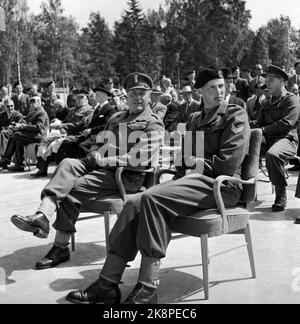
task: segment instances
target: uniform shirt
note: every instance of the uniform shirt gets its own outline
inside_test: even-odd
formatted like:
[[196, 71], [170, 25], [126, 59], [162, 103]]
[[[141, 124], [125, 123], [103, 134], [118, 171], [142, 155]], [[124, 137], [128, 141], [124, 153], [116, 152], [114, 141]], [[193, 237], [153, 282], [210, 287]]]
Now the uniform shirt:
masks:
[[293, 94], [286, 91], [282, 91], [284, 92], [277, 98], [270, 98], [264, 102], [262, 109], [257, 121], [251, 121], [251, 128], [262, 128], [262, 129], [267, 141], [274, 141], [285, 138], [289, 138], [298, 142], [297, 126], [298, 128], [300, 113], [300, 105], [299, 98]]
[[203, 153], [206, 163], [203, 174], [212, 178], [216, 178], [221, 175], [233, 176], [239, 178], [241, 177], [241, 172], [242, 164], [248, 152], [250, 135], [251, 133], [247, 113], [245, 109], [235, 105], [229, 105], [225, 102], [207, 114], [203, 111], [192, 115], [187, 125], [187, 131], [191, 132], [193, 137], [193, 156], [196, 156], [196, 140], [197, 132], [203, 132], [204, 147], [202, 144]]

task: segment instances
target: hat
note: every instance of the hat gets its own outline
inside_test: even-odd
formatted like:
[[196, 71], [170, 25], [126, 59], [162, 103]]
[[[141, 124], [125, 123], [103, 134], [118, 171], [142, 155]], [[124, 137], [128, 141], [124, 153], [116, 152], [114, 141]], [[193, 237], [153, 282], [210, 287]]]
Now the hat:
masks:
[[194, 87], [196, 89], [202, 88], [205, 84], [212, 80], [219, 79], [223, 78], [223, 75], [221, 71], [214, 69], [206, 68], [208, 69], [202, 69], [204, 70], [200, 71], [199, 75], [198, 75], [196, 83]]
[[152, 90], [152, 93], [160, 94], [164, 94], [163, 93], [160, 86], [154, 86]]
[[270, 65], [267, 69], [266, 73], [263, 74], [264, 77], [268, 75], [272, 75], [278, 78], [281, 78], [285, 80], [286, 81], [288, 81], [289, 77], [287, 73], [282, 69], [276, 66], [272, 65]]
[[108, 95], [108, 96], [112, 96], [111, 95], [110, 91], [105, 88], [103, 84], [100, 84], [94, 89], [93, 90], [94, 93], [98, 92], [102, 92]]
[[130, 90], [137, 89], [148, 90], [152, 90], [153, 86], [153, 82], [151, 78], [145, 74], [136, 72], [138, 73], [132, 73], [125, 77], [123, 84], [124, 89], [128, 92]]
[[233, 75], [231, 69], [227, 68], [223, 68], [222, 71], [222, 73], [224, 77], [224, 79], [233, 79]]
[[191, 86], [186, 85], [188, 86], [183, 87], [182, 92], [183, 93], [193, 93]]

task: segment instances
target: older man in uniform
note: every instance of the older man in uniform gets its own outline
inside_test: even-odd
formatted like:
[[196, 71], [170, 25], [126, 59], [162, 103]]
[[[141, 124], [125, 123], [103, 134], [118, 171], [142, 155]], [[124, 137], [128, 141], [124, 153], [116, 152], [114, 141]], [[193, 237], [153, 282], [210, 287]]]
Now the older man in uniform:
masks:
[[[222, 74], [216, 70], [206, 69], [200, 72], [195, 87], [200, 89], [204, 102], [204, 110], [192, 115], [188, 123], [188, 129], [195, 139], [199, 131], [204, 133], [204, 143], [192, 143], [194, 149], [204, 145], [204, 156], [197, 157], [195, 150], [186, 158], [191, 161], [198, 162], [200, 167], [181, 179], [156, 186], [141, 194], [136, 195], [127, 202], [110, 236], [110, 249], [99, 279], [84, 291], [71, 292], [66, 299], [75, 303], [118, 303], [120, 299], [120, 291], [118, 287], [127, 263], [135, 259], [138, 251], [142, 254], [142, 258], [138, 283], [134, 290], [124, 302], [128, 304], [156, 304], [158, 299], [157, 291], [160, 260], [166, 256], [166, 252], [171, 236], [167, 225], [181, 215], [190, 215], [201, 209], [216, 208], [213, 190], [214, 179], [221, 175], [241, 177], [241, 167], [249, 147], [250, 129], [246, 111], [242, 107], [227, 104], [225, 100], [225, 86]], [[233, 207], [239, 203], [241, 195], [241, 187], [231, 183], [227, 183], [221, 188], [226, 207]]]
[[[112, 117], [107, 126], [105, 131], [99, 134], [98, 146], [94, 147], [88, 157], [82, 160], [65, 159], [58, 167], [53, 177], [42, 193], [42, 202], [36, 214], [28, 217], [18, 216], [13, 216], [12, 221], [19, 229], [29, 232], [40, 238], [47, 238], [50, 230], [49, 221], [57, 211], [57, 217], [54, 226], [56, 230], [56, 235], [54, 246], [44, 259], [37, 263], [36, 269], [44, 269], [54, 267], [69, 260], [70, 256], [68, 245], [72, 233], [76, 232], [75, 224], [80, 213], [81, 206], [88, 206], [90, 202], [102, 197], [119, 193], [115, 177], [116, 166], [129, 166], [143, 170], [151, 166], [157, 166], [159, 161], [159, 153], [164, 131], [163, 124], [156, 115], [152, 113], [149, 103], [151, 90], [153, 85], [151, 78], [141, 73], [132, 73], [124, 79], [124, 86], [128, 94], [129, 111], [121, 112]], [[125, 171], [123, 179], [127, 193], [137, 193], [145, 182], [145, 174], [132, 171]]]
[[261, 128], [263, 132], [265, 140], [263, 151], [266, 150], [266, 164], [271, 182], [275, 186], [276, 194], [276, 199], [272, 209], [275, 212], [283, 211], [287, 205], [287, 190], [286, 192], [287, 183], [285, 175], [284, 164], [286, 159], [296, 155], [298, 146], [298, 139], [297, 128], [299, 123], [300, 111], [300, 104], [299, 99], [293, 94], [286, 91], [285, 85], [288, 78], [287, 73], [278, 67], [270, 65], [266, 73], [266, 82], [271, 98], [265, 102], [258, 120], [251, 122], [251, 128]]

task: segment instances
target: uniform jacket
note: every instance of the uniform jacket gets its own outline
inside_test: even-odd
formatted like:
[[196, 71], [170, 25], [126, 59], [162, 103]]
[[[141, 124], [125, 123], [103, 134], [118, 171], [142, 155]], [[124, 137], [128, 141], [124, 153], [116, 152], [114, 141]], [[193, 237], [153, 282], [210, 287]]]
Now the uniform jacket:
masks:
[[[245, 109], [237, 106], [224, 103], [207, 115], [203, 112], [193, 114], [190, 119], [187, 125], [187, 130], [192, 132], [194, 139], [196, 132], [204, 132], [204, 156], [206, 164], [203, 174], [212, 178], [216, 178], [221, 175], [226, 175], [240, 178], [242, 164], [248, 152], [249, 146], [250, 132], [248, 117]], [[193, 155], [195, 155], [196, 149], [196, 141], [193, 139]]]
[[178, 123], [187, 123], [188, 119], [189, 120], [190, 115], [201, 110], [201, 106], [200, 102], [193, 100], [191, 104], [189, 106], [186, 102], [180, 105], [179, 108]]
[[88, 105], [80, 108], [71, 108], [69, 112], [62, 125], [61, 126], [63, 129], [67, 131], [68, 135], [77, 135], [84, 130], [87, 129], [92, 119], [94, 111], [93, 110], [91, 106]]
[[22, 115], [27, 116], [29, 112], [29, 107], [28, 98], [29, 98], [27, 94], [22, 93], [20, 96], [17, 94], [13, 94], [11, 98], [13, 101], [15, 105], [15, 110], [20, 112]]
[[[97, 152], [96, 158], [96, 163], [101, 167], [107, 169], [114, 169], [120, 166], [128, 166], [133, 168], [137, 168], [141, 170], [151, 167], [157, 167], [159, 163], [159, 154], [164, 134], [164, 129], [163, 122], [154, 114], [149, 106], [145, 111], [135, 116], [130, 115], [129, 111], [117, 113], [111, 118], [106, 127], [104, 132], [99, 134], [97, 140], [97, 146], [93, 147], [91, 151]], [[145, 179], [145, 175], [131, 171], [126, 171], [124, 178], [124, 183], [126, 188], [132, 188], [128, 191], [135, 192], [143, 185]], [[137, 159], [143, 161], [139, 164]]]
[[262, 128], [264, 134], [266, 138], [267, 142], [273, 142], [277, 140], [285, 138], [289, 138], [298, 142], [297, 126], [298, 128], [300, 113], [300, 105], [299, 98], [292, 94], [288, 92], [284, 91], [279, 98], [272, 99], [272, 98], [265, 101], [260, 114], [257, 121], [251, 122], [251, 128]]
[[11, 123], [18, 123], [23, 120], [23, 116], [20, 112], [16, 111], [13, 111], [10, 117], [8, 119], [8, 115], [6, 111], [0, 113], [0, 131], [7, 128], [9, 126], [13, 124]]
[[91, 122], [88, 127], [92, 130], [92, 134], [97, 134], [102, 131], [103, 131], [108, 122], [113, 115], [117, 112], [116, 108], [107, 103], [101, 109], [99, 105], [94, 112]]
[[42, 108], [35, 109], [31, 111], [28, 115], [25, 120], [25, 122], [18, 131], [18, 133], [25, 137], [40, 140], [46, 137], [48, 128], [49, 128], [49, 119], [47, 114], [43, 108], [41, 107]]

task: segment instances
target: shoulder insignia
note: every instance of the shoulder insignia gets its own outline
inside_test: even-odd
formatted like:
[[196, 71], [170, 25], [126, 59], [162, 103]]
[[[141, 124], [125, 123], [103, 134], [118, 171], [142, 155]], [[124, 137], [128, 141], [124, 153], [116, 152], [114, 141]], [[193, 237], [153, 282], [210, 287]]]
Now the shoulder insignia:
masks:
[[237, 135], [243, 132], [244, 130], [244, 126], [238, 127], [237, 127], [233, 124], [231, 128], [232, 131], [234, 135]]

